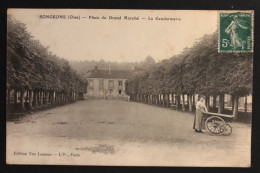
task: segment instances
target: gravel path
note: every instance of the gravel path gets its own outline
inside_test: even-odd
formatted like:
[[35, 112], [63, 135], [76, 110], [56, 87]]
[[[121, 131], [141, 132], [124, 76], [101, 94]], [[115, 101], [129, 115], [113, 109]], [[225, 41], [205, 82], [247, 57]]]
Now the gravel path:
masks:
[[250, 166], [250, 157], [251, 124], [232, 123], [233, 133], [229, 136], [212, 136], [207, 133], [194, 133], [192, 128], [194, 115], [189, 113], [167, 109], [139, 103], [116, 100], [87, 100], [27, 115], [17, 121], [7, 122], [7, 162], [19, 164], [58, 164], [81, 165], [132, 165], [155, 166], [235, 166], [247, 167]]

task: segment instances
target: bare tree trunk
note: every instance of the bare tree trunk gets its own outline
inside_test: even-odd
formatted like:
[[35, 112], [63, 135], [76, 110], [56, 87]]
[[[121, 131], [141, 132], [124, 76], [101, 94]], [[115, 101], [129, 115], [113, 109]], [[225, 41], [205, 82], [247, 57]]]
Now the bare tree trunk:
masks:
[[207, 96], [205, 102], [206, 100], [206, 106], [208, 111], [210, 106], [208, 105], [210, 105], [209, 100], [210, 102], [210, 98], [211, 97]]
[[10, 90], [12, 89], [7, 89], [7, 104], [10, 104]]
[[34, 96], [33, 91], [34, 90], [30, 90], [29, 93], [29, 109], [32, 110], [33, 108], [32, 104], [33, 100], [33, 94]]
[[66, 105], [68, 102], [68, 92], [67, 94], [66, 92], [65, 97]]
[[45, 105], [45, 91], [42, 91], [42, 104]]
[[234, 97], [235, 96], [231, 95], [230, 102], [231, 108], [232, 106], [232, 112], [234, 109]]
[[238, 102], [239, 98], [236, 94], [234, 97], [234, 108], [233, 113], [234, 119], [237, 119], [238, 113]]
[[[61, 102], [61, 93], [59, 92], [55, 92], [56, 101], [56, 105], [59, 105]], [[54, 98], [54, 93], [53, 96]]]
[[[60, 103], [60, 93], [58, 92], [53, 91], [51, 94], [51, 98], [52, 102], [51, 100], [52, 104], [53, 105], [59, 105]], [[56, 96], [56, 101], [54, 100], [55, 98]], [[54, 96], [54, 94], [55, 94], [55, 95]], [[55, 102], [54, 103], [54, 101], [55, 101]]]
[[165, 94], [162, 94], [163, 97], [162, 102], [162, 106], [165, 107]]
[[61, 92], [59, 93], [60, 99], [60, 105], [62, 102], [62, 93]]
[[159, 96], [159, 106], [162, 106], [162, 98], [160, 93]]
[[49, 99], [48, 97], [49, 103], [52, 107], [53, 103], [53, 91], [50, 91], [49, 94]]
[[169, 94], [167, 94], [167, 95], [167, 105], [166, 103], [168, 109], [169, 106], [170, 98]]
[[49, 106], [50, 101], [49, 96], [50, 98], [50, 93], [51, 92], [47, 91], [46, 96], [46, 102]]
[[180, 105], [180, 96], [175, 95], [177, 96], [175, 96], [176, 105], [176, 109], [179, 109]]
[[165, 95], [161, 94], [161, 106], [164, 107], [164, 96]]
[[166, 94], [163, 94], [163, 107], [166, 107]]
[[70, 102], [74, 101], [73, 100], [73, 91], [72, 93], [71, 91], [70, 95], [69, 99], [70, 97]]
[[44, 104], [47, 105], [47, 91], [44, 91]]
[[35, 109], [37, 109], [38, 105], [38, 92], [35, 88], [33, 96], [33, 101]]
[[44, 104], [43, 103], [43, 92], [41, 90], [39, 93], [40, 98], [39, 96], [40, 101], [40, 105]]
[[[61, 102], [61, 93], [59, 92], [52, 91], [51, 94], [51, 101], [52, 105], [60, 104]], [[56, 101], [57, 100], [55, 104], [55, 97], [57, 98]]]
[[22, 106], [20, 106], [22, 111], [25, 111], [25, 104], [24, 106], [25, 100], [25, 91], [21, 91], [20, 101], [20, 105]]
[[53, 105], [53, 91], [50, 91], [49, 94], [49, 101], [50, 105]]
[[14, 93], [14, 103], [16, 106], [18, 102], [17, 95], [17, 90], [15, 90]]
[[26, 89], [25, 94], [26, 94], [25, 97], [25, 103], [28, 103], [29, 97], [29, 93]]
[[223, 95], [221, 95], [223, 94], [219, 95], [219, 100], [218, 113], [222, 113], [223, 111], [223, 106], [224, 102], [223, 104], [224, 99], [223, 101]]
[[195, 106], [195, 94], [193, 94], [192, 97], [192, 106]]
[[247, 96], [245, 96], [244, 99], [245, 99], [244, 108], [245, 113], [247, 113]]
[[222, 101], [223, 99], [222, 104], [223, 102], [222, 107], [223, 112], [225, 108], [225, 94], [223, 94]]
[[182, 109], [184, 112], [185, 108], [185, 97], [183, 93], [182, 95]]
[[52, 94], [53, 100], [53, 104], [55, 105], [62, 104], [62, 92], [55, 92], [55, 90]]
[[192, 95], [188, 95], [189, 103], [189, 111], [192, 112]]
[[213, 107], [215, 110], [216, 106], [216, 96], [214, 94], [213, 99]]
[[47, 93], [47, 104], [50, 105], [51, 105], [51, 91], [48, 90]]
[[162, 107], [166, 107], [167, 105], [167, 99], [166, 101], [167, 97], [166, 94], [163, 94], [163, 98], [164, 106]]

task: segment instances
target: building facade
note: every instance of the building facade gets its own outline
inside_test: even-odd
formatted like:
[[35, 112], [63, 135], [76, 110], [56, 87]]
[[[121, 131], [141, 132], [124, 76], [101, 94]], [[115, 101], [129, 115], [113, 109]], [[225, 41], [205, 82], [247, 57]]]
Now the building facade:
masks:
[[93, 98], [98, 99], [127, 99], [128, 96], [125, 93], [125, 87], [127, 78], [129, 77], [131, 72], [130, 71], [118, 70], [99, 70], [96, 66], [95, 69], [89, 72], [87, 76], [88, 83], [87, 92], [85, 96], [88, 99]]

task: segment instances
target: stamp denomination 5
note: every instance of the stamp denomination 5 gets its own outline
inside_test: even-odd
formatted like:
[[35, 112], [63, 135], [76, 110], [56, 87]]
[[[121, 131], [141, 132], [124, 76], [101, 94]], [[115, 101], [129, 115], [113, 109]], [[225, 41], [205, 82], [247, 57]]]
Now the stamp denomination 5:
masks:
[[253, 11], [230, 12], [224, 12], [226, 11], [222, 12], [219, 12], [219, 32], [218, 51], [221, 52], [253, 52]]

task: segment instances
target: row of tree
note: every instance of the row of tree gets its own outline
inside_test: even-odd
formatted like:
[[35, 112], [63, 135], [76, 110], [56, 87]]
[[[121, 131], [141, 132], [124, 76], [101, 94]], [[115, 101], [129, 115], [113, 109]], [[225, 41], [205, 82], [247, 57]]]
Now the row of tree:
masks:
[[[44, 47], [39, 41], [34, 39], [30, 33], [26, 30], [26, 25], [16, 20], [12, 16], [8, 16], [7, 23], [7, 64], [6, 68], [7, 78], [6, 84], [7, 88], [7, 104], [11, 103], [11, 99], [15, 101], [13, 102], [18, 104], [17, 99], [19, 100], [19, 110], [25, 110], [24, 104], [28, 98], [29, 109], [37, 108], [38, 106], [47, 102], [54, 104], [56, 103], [65, 103], [80, 98], [77, 96], [82, 96], [86, 89], [87, 81], [82, 79], [70, 66], [66, 60], [60, 58], [48, 51], [48, 48]], [[15, 108], [18, 108], [16, 105]]]
[[224, 94], [231, 94], [234, 105], [233, 114], [237, 117], [238, 109], [238, 98], [252, 93], [253, 65], [253, 53], [219, 53], [217, 48], [218, 42], [218, 36], [216, 32], [211, 35], [206, 35], [194, 44], [193, 48], [186, 49], [180, 54], [166, 60], [150, 65], [150, 68], [137, 72], [127, 81], [126, 93], [131, 96], [131, 100], [140, 100], [140, 98], [147, 100], [148, 97], [149, 102], [159, 102], [159, 96], [167, 100], [170, 94], [174, 94], [178, 105], [179, 96], [187, 95], [190, 103], [194, 94], [206, 95], [206, 103], [209, 102], [209, 97], [212, 95], [215, 101], [218, 96], [219, 100], [219, 108], [218, 112], [222, 113], [224, 105]]

